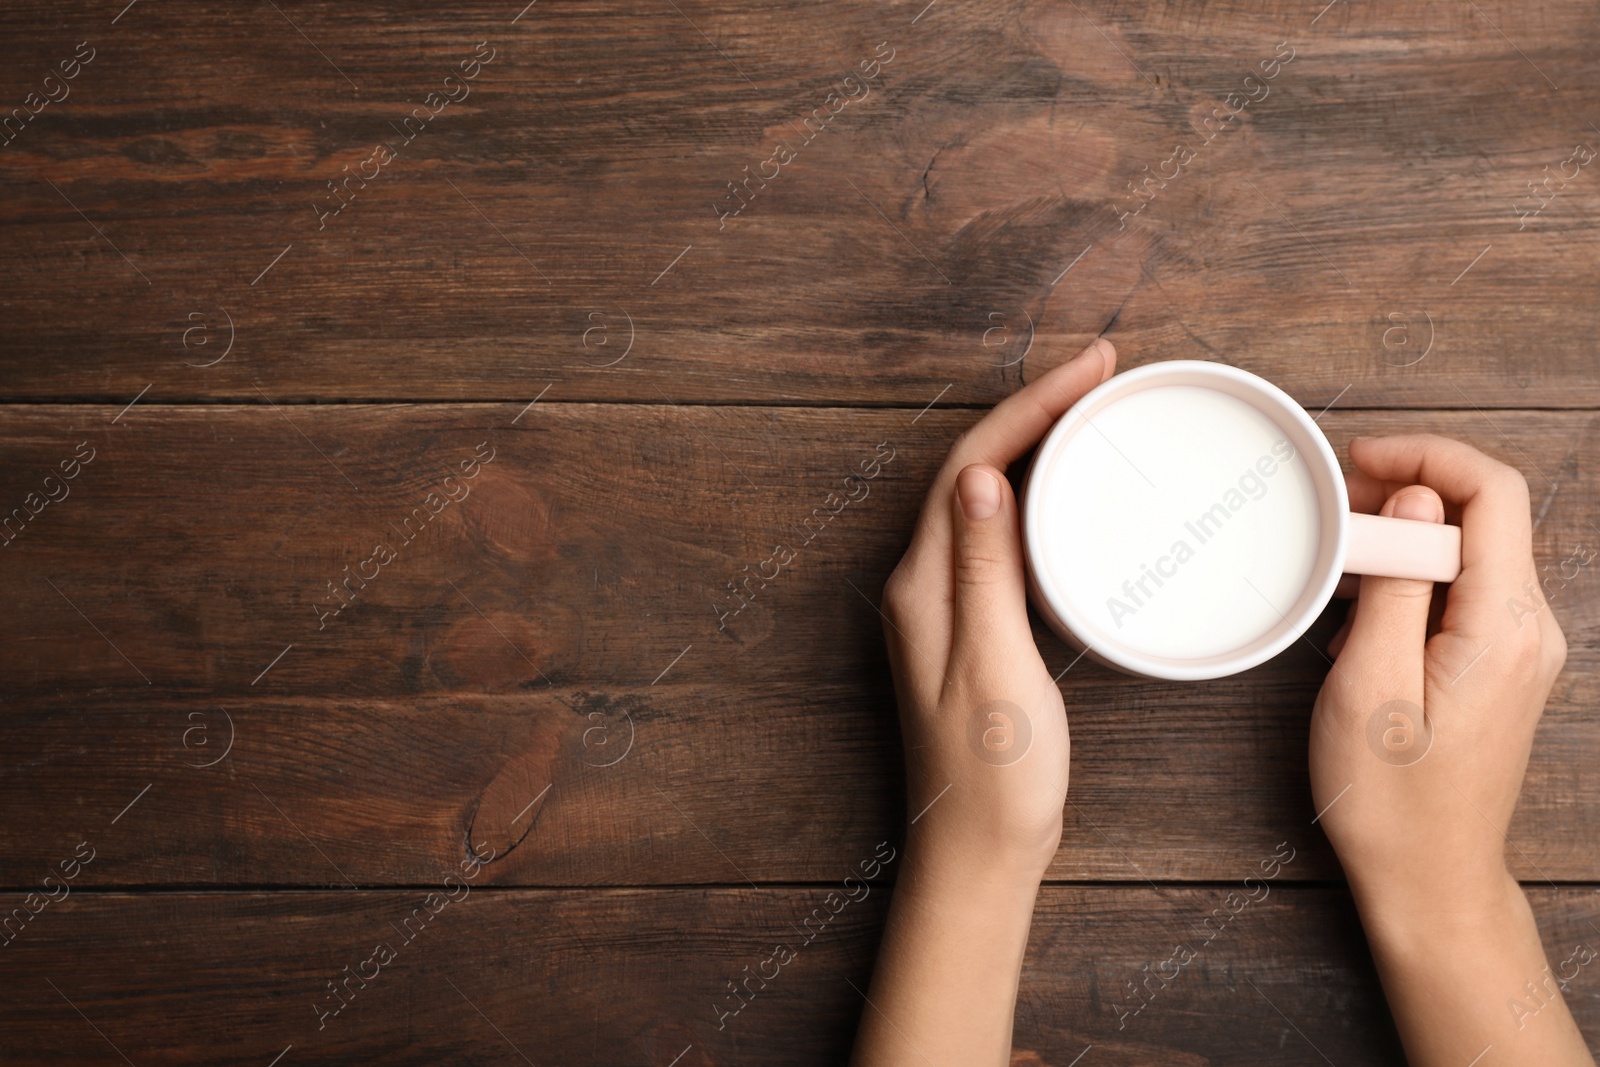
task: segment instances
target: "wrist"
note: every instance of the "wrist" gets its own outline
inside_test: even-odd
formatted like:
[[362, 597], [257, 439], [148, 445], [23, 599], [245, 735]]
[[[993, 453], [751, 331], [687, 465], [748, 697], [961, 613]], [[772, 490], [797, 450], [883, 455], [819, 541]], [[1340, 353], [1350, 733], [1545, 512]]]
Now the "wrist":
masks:
[[963, 834], [936, 827], [913, 828], [907, 839], [905, 865], [942, 884], [957, 885], [984, 892], [999, 892], [1019, 889], [1036, 890], [1055, 853], [1055, 848], [1017, 847], [1010, 843], [983, 840], [983, 835]]
[[973, 847], [984, 835], [956, 835], [948, 824], [935, 834], [921, 824], [912, 825], [896, 875], [885, 932], [854, 1063], [921, 1063], [928, 1058], [920, 1050], [938, 1050], [940, 1063], [1004, 1063], [1010, 1045], [1020, 976], [1027, 948], [1042, 864], [1020, 863], [1005, 852], [989, 852]]
[[980, 875], [987, 885], [1000, 883], [1038, 885], [1059, 849], [1063, 830], [1063, 815], [1058, 805], [1047, 819], [1037, 812], [1012, 810], [1017, 806], [999, 802], [960, 804], [961, 797], [951, 797], [942, 804], [934, 804], [907, 828], [906, 851], [954, 878], [967, 880]]
[[1501, 861], [1448, 880], [1414, 881], [1350, 877], [1351, 889], [1370, 942], [1377, 948], [1407, 957], [1428, 953], [1442, 944], [1461, 945], [1491, 941], [1519, 928], [1531, 914], [1525, 894]]
[[909, 878], [920, 892], [936, 888], [943, 894], [961, 894], [1000, 900], [1027, 896], [1030, 905], [1050, 860], [1031, 851], [976, 845], [949, 834], [913, 832], [907, 839], [901, 875], [897, 877], [897, 886]]

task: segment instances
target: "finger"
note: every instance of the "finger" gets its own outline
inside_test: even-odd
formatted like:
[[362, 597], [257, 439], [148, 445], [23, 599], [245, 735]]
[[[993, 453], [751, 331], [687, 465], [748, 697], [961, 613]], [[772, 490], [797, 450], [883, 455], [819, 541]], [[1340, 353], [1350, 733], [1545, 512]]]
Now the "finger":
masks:
[[1003, 470], [1041, 439], [1055, 421], [1086, 393], [1109, 378], [1114, 370], [1116, 354], [1111, 341], [1098, 337], [1088, 348], [1068, 362], [1051, 370], [1032, 383], [1000, 402], [987, 416], [964, 433], [953, 449], [946, 465], [958, 471], [971, 463], [986, 463]]
[[1444, 619], [1446, 629], [1462, 634], [1478, 645], [1491, 640], [1511, 618], [1505, 614], [1506, 597], [1522, 590], [1532, 565], [1530, 509], [1527, 482], [1518, 471], [1487, 456], [1464, 443], [1432, 435], [1353, 439], [1349, 455], [1358, 468], [1374, 478], [1425, 485], [1435, 489], [1444, 500], [1460, 506], [1462, 532], [1462, 573], [1452, 586]]
[[[1430, 581], [1369, 576], [1362, 578], [1360, 594], [1352, 607], [1348, 633], [1334, 664], [1343, 682], [1371, 688], [1368, 696], [1380, 702], [1403, 698], [1421, 706], [1424, 692], [1424, 659], [1428, 618], [1434, 583]], [[1426, 486], [1415, 486], [1400, 490], [1386, 502], [1380, 513], [1385, 516], [1440, 523], [1444, 518], [1444, 506], [1438, 494]]]
[[1353, 599], [1359, 595], [1361, 576], [1347, 573], [1342, 575], [1336, 585], [1333, 595], [1334, 599]]
[[1377, 514], [1388, 498], [1399, 486], [1388, 488], [1384, 482], [1356, 469], [1344, 475], [1352, 513]]
[[[1352, 512], [1376, 515], [1389, 498], [1399, 491], [1416, 483], [1411, 480], [1379, 480], [1357, 469], [1344, 475]], [[1445, 505], [1446, 521], [1459, 524], [1461, 508], [1447, 499]]]
[[1524, 611], [1538, 611], [1538, 590], [1533, 589], [1533, 526], [1528, 505], [1528, 483], [1519, 472], [1461, 442], [1426, 434], [1415, 437], [1358, 438], [1350, 443], [1350, 459], [1371, 477], [1420, 483], [1434, 487], [1461, 521], [1461, 574], [1451, 585], [1440, 619], [1440, 631], [1452, 637], [1439, 649], [1454, 649], [1449, 655], [1467, 663], [1490, 647], [1501, 646], [1513, 630], [1521, 631]]
[[1328, 648], [1328, 655], [1336, 660], [1346, 644], [1355, 615], [1354, 604], [1352, 604], [1345, 620], [1329, 641]]
[[1115, 348], [1102, 337], [1076, 356], [1005, 399], [958, 438], [928, 493], [907, 558], [916, 566], [924, 562], [933, 567], [946, 558], [949, 548], [949, 503], [958, 471], [973, 463], [985, 463], [1002, 470], [1033, 446], [1078, 399], [1110, 376], [1115, 367]]
[[954, 533], [954, 623], [950, 656], [952, 680], [959, 675], [977, 676], [980, 681], [1010, 681], [1005, 665], [1014, 662], [1017, 650], [1034, 650], [1027, 614], [1020, 531], [1015, 497], [998, 467], [974, 463], [959, 472], [950, 506]]

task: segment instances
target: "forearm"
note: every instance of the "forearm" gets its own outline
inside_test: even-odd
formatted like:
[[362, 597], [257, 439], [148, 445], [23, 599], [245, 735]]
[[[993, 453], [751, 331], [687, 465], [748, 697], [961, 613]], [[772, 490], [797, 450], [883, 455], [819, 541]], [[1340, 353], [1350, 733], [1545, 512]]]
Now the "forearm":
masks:
[[916, 841], [910, 842], [894, 890], [888, 920], [854, 1053], [853, 1067], [942, 1067], [946, 1065], [1007, 1065], [1018, 982], [1041, 871], [999, 863], [980, 863]]
[[1462, 1067], [1466, 1064], [1536, 1063], [1553, 1067], [1590, 1067], [1594, 1063], [1561, 995], [1558, 976], [1552, 975], [1526, 895], [1508, 873], [1442, 907], [1435, 895], [1413, 893], [1399, 900], [1356, 885], [1357, 901], [1390, 1006], [1412, 1067]]

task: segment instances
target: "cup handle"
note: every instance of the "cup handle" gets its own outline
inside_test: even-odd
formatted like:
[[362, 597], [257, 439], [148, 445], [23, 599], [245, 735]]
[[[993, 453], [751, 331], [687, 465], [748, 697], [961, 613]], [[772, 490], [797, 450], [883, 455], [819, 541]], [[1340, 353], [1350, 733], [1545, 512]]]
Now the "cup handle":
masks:
[[1448, 582], [1454, 581], [1461, 572], [1461, 529], [1456, 526], [1422, 521], [1353, 513], [1349, 517], [1348, 542], [1344, 573]]

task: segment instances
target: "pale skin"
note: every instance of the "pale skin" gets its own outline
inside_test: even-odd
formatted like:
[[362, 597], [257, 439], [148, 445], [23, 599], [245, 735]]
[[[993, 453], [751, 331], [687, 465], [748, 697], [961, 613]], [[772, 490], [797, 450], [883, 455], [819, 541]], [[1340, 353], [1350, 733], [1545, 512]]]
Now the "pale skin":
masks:
[[[1464, 569], [1445, 595], [1422, 582], [1364, 577], [1348, 623], [1329, 651], [1337, 657], [1312, 712], [1310, 763], [1313, 800], [1346, 874], [1412, 1067], [1518, 1064], [1594, 1065], [1554, 981], [1526, 897], [1505, 866], [1506, 836], [1538, 720], [1566, 653], [1561, 630], [1538, 594], [1526, 482], [1518, 472], [1456, 441], [1416, 436], [1352, 441], [1349, 484], [1354, 509], [1462, 525]], [[1017, 504], [1004, 474], [1079, 397], [1114, 373], [1116, 352], [1104, 338], [1010, 397], [958, 439], [930, 491], [908, 551], [884, 590], [885, 631], [907, 753], [909, 834], [855, 1048], [855, 1067], [1009, 1064], [1015, 1001], [1035, 896], [1061, 841], [1070, 747], [1064, 699], [1033, 643], [1027, 613]], [[1421, 706], [1432, 733], [1431, 748], [1415, 763], [1377, 758], [1366, 738], [1375, 709], [1397, 699]], [[971, 738], [994, 722], [989, 711], [1014, 705], [1032, 732], [1025, 756], [1009, 764], [981, 758]], [[1430, 601], [1444, 600], [1436, 625], [1429, 627]]]

